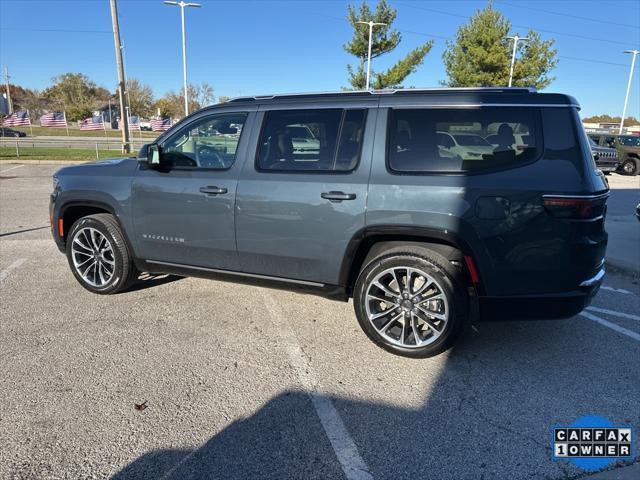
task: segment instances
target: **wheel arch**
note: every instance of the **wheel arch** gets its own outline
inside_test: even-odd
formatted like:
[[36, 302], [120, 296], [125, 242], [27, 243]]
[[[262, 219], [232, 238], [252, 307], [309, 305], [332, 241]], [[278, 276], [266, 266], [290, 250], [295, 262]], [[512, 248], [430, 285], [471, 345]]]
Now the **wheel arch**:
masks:
[[469, 257], [475, 269], [478, 269], [477, 255], [466, 241], [457, 235], [441, 230], [409, 226], [390, 225], [386, 226], [367, 227], [353, 236], [347, 247], [341, 266], [339, 284], [344, 286], [348, 296], [352, 296], [355, 282], [362, 266], [374, 257], [387, 250], [401, 246], [423, 247], [433, 251], [451, 262], [452, 268], [461, 268], [470, 286], [475, 286], [479, 294], [485, 293], [481, 274], [477, 282], [472, 282], [472, 274], [469, 270], [465, 257]]
[[[91, 215], [104, 213], [112, 215], [119, 227], [128, 249], [134, 257], [132, 245], [126, 231], [114, 209], [108, 204], [103, 202], [91, 200], [83, 200], [81, 201], [69, 201], [60, 206], [58, 218], [63, 220], [63, 224], [65, 228], [65, 233], [70, 231], [74, 223], [81, 218]], [[66, 234], [60, 238], [64, 246], [65, 245], [67, 236]]]

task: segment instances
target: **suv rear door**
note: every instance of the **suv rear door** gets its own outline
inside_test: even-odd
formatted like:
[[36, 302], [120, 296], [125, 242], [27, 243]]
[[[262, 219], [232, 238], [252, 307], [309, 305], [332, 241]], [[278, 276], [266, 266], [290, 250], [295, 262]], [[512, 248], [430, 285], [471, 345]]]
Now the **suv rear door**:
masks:
[[234, 203], [238, 176], [246, 156], [248, 139], [255, 114], [251, 109], [237, 107], [213, 112], [203, 112], [160, 142], [161, 156], [161, 168], [139, 167], [132, 185], [132, 210], [135, 232], [136, 251], [140, 257], [152, 263], [172, 264], [234, 270], [238, 269], [234, 227]]
[[[258, 123], [262, 123], [262, 129], [253, 129], [251, 145], [256, 147], [249, 155], [256, 161], [247, 161], [239, 182], [237, 197], [236, 230], [238, 252], [243, 272], [337, 285], [341, 263], [349, 242], [356, 232], [364, 227], [367, 184], [370, 170], [371, 148], [377, 111], [366, 107], [377, 105], [377, 101], [368, 99], [345, 107], [344, 102], [313, 108], [295, 103], [269, 108], [262, 107], [258, 115]], [[311, 132], [303, 138], [296, 137], [298, 131]]]

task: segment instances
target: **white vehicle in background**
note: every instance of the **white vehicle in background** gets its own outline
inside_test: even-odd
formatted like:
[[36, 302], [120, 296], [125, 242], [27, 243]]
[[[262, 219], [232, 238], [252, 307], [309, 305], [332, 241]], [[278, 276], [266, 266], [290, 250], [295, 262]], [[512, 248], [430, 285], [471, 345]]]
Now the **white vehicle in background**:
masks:
[[482, 155], [488, 154], [489, 155], [493, 154], [494, 149], [492, 145], [485, 140], [482, 136], [470, 133], [460, 133], [452, 134], [445, 132], [437, 132], [437, 142], [440, 149], [445, 152], [459, 157], [463, 160], [483, 160]]
[[140, 129], [144, 131], [150, 131], [152, 130], [150, 121], [144, 121], [140, 120], [139, 125], [140, 123]]

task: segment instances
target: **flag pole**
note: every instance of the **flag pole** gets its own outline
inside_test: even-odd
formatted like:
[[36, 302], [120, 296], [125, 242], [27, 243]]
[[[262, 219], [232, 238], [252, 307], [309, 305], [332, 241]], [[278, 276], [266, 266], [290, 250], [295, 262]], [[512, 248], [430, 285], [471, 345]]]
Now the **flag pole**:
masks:
[[29, 110], [27, 108], [27, 116], [29, 120], [29, 123], [31, 136], [33, 136], [32, 122], [31, 121]]
[[103, 112], [101, 112], [101, 116], [103, 128], [104, 133], [105, 137], [105, 139], [107, 138], [106, 127], [106, 126], [104, 122], [104, 117]]
[[66, 113], [63, 109], [63, 115], [65, 123], [66, 131], [68, 137], [69, 135], [68, 123], [66, 117]]

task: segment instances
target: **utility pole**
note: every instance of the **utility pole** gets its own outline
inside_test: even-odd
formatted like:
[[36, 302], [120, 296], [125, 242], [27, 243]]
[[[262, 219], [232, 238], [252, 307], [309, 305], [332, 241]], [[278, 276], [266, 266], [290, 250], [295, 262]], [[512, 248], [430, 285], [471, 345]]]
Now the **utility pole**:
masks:
[[8, 68], [6, 66], [5, 68], [5, 73], [4, 75], [5, 79], [6, 91], [8, 107], [8, 113], [12, 115], [13, 111], [10, 93], [9, 82], [10, 77], [8, 72]]
[[517, 45], [519, 41], [528, 41], [528, 37], [521, 37], [517, 34], [514, 36], [508, 36], [504, 38], [508, 39], [513, 40], [513, 48], [510, 69], [509, 81], [508, 86], [511, 87], [512, 85], [513, 75]]
[[382, 23], [376, 23], [372, 21], [367, 22], [359, 21], [355, 23], [367, 25], [369, 26], [368, 52], [367, 70], [366, 81], [366, 86], [365, 90], [369, 90], [370, 82], [370, 70], [371, 64], [372, 44], [373, 26], [384, 26], [388, 24]]
[[111, 11], [116, 57], [118, 72], [118, 85], [120, 109], [120, 113], [122, 129], [123, 153], [131, 153], [131, 148], [129, 132], [128, 118], [125, 114], [125, 78], [122, 54], [122, 46], [120, 38], [119, 24], [118, 20], [116, 0], [110, 0]]
[[182, 42], [183, 68], [183, 76], [185, 116], [189, 115], [188, 101], [187, 78], [187, 70], [186, 49], [185, 26], [185, 20], [184, 11], [185, 7], [193, 7], [200, 8], [202, 5], [195, 3], [187, 3], [181, 0], [179, 2], [173, 1], [164, 1], [163, 3], [168, 5], [179, 6], [181, 11]]
[[628, 101], [629, 96], [632, 83], [633, 74], [634, 70], [636, 57], [640, 52], [639, 50], [625, 50], [624, 53], [632, 53], [632, 60], [631, 65], [626, 92], [623, 110], [619, 130], [620, 136], [623, 132], [624, 119], [625, 119]]

